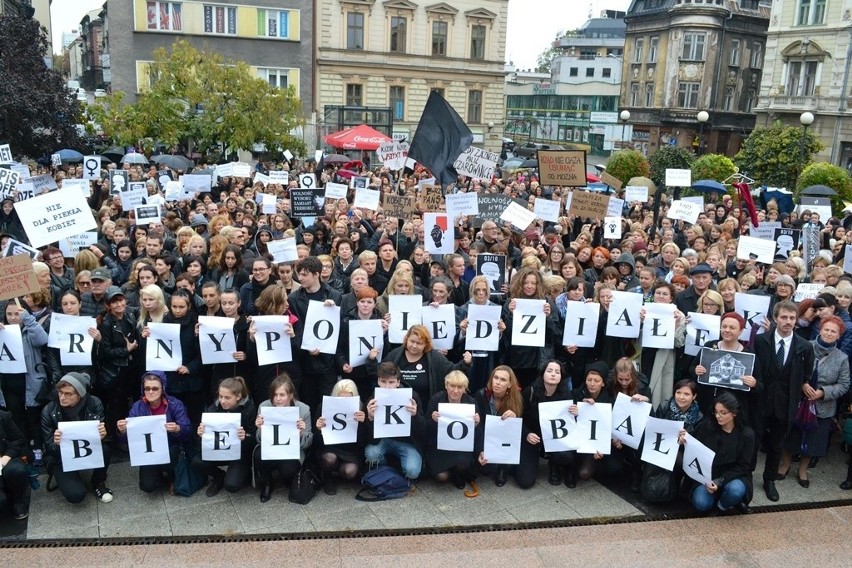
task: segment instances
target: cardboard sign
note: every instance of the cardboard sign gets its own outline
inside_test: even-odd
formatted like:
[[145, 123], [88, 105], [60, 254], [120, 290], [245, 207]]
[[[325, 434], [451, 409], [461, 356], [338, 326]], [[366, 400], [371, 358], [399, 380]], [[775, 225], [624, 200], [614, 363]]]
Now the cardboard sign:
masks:
[[583, 187], [587, 185], [586, 174], [586, 153], [582, 150], [539, 150], [537, 154], [539, 163], [540, 181], [542, 185], [576, 187]]
[[29, 294], [40, 290], [40, 286], [34, 273], [31, 259], [27, 254], [22, 254], [3, 258], [0, 258], [0, 300], [5, 300]]
[[665, 172], [665, 185], [672, 187], [691, 187], [691, 170], [687, 169], [677, 169], [667, 168]]
[[582, 218], [604, 219], [607, 214], [609, 202], [609, 196], [597, 193], [582, 191], [574, 191], [572, 197], [568, 216], [578, 216]]
[[621, 181], [617, 178], [608, 173], [609, 172], [604, 171], [599, 178], [601, 182], [617, 190], [621, 189], [623, 185]]
[[489, 180], [493, 177], [494, 170], [499, 159], [499, 154], [490, 152], [471, 146], [459, 155], [454, 163], [454, 167], [459, 174], [473, 178]]
[[15, 204], [16, 210], [32, 246], [38, 248], [64, 238], [97, 228], [97, 224], [85, 197], [80, 192], [62, 190], [41, 195]]
[[319, 216], [322, 212], [324, 204], [324, 196], [321, 203], [317, 203], [317, 192], [313, 189], [290, 189], [291, 209], [291, 215], [298, 218]]
[[443, 211], [445, 206], [443, 193], [440, 185], [430, 184], [425, 184], [421, 186], [420, 201], [428, 211]]
[[382, 208], [386, 216], [391, 216], [399, 218], [406, 218], [410, 216], [417, 210], [415, 197], [407, 195], [401, 196], [396, 194], [382, 193]]

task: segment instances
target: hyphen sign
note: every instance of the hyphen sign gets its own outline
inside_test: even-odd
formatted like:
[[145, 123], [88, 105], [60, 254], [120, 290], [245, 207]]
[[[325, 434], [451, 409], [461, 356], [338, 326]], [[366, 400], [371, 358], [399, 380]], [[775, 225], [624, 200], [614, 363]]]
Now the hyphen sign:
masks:
[[551, 186], [582, 187], [587, 186], [586, 175], [586, 153], [582, 150], [568, 150], [564, 151], [554, 150], [538, 150], [539, 170], [542, 184]]

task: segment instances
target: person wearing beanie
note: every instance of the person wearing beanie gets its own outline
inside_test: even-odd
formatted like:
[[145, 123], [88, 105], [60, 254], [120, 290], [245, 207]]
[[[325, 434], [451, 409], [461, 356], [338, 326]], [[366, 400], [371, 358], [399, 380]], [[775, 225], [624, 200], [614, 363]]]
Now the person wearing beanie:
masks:
[[[569, 398], [575, 402], [569, 408], [569, 412], [576, 417], [579, 412], [578, 402], [595, 403], [615, 403], [610, 390], [605, 388], [608, 373], [608, 369], [605, 363], [598, 361], [587, 366], [584, 384], [572, 390]], [[576, 465], [576, 476], [581, 480], [589, 480], [605, 458], [602, 454], [577, 454], [573, 461]], [[603, 466], [608, 471], [609, 462]]]
[[48, 488], [52, 477], [61, 493], [69, 503], [79, 503], [84, 500], [87, 490], [80, 471], [65, 472], [59, 446], [63, 434], [59, 428], [59, 422], [85, 421], [98, 420], [98, 430], [100, 437], [104, 463], [103, 467], [94, 469], [91, 476], [91, 485], [97, 498], [104, 503], [110, 503], [113, 499], [112, 491], [106, 486], [107, 472], [110, 462], [110, 448], [103, 441], [107, 434], [104, 422], [104, 408], [100, 399], [88, 393], [91, 383], [91, 377], [87, 373], [68, 372], [56, 384], [57, 397], [46, 405], [41, 414], [41, 427], [45, 445], [45, 458], [48, 475]]

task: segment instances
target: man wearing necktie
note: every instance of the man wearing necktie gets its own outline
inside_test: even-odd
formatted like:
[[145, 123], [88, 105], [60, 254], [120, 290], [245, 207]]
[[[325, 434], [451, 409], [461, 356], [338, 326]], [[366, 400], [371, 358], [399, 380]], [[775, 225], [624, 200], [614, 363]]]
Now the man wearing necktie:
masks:
[[754, 346], [755, 356], [761, 362], [762, 380], [764, 387], [763, 411], [764, 427], [767, 434], [767, 453], [763, 475], [763, 485], [767, 498], [771, 501], [778, 501], [780, 497], [775, 486], [784, 443], [793, 426], [796, 409], [803, 394], [803, 386], [813, 372], [815, 357], [811, 344], [792, 332], [797, 320], [798, 309], [794, 303], [788, 300], [775, 305], [773, 311], [775, 325], [772, 330], [756, 337]]

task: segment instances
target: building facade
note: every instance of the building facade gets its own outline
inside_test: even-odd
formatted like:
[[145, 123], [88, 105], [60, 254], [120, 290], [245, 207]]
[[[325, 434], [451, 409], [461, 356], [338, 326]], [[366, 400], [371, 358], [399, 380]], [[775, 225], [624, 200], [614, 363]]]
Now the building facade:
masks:
[[[662, 145], [690, 148], [700, 153], [711, 152], [733, 156], [755, 125], [755, 109], [762, 79], [769, 13], [769, 0], [632, 0], [626, 16], [627, 27], [620, 101], [622, 108], [629, 111], [633, 146], [646, 153], [652, 153]], [[707, 112], [706, 122], [698, 122], [701, 111]]]
[[779, 0], [773, 3], [767, 41], [767, 59], [758, 103], [755, 108], [758, 126], [767, 126], [777, 121], [799, 127], [801, 113], [810, 112], [816, 117], [809, 130], [818, 137], [826, 148], [814, 158], [852, 169], [852, 116], [847, 99], [850, 93], [850, 64], [852, 60], [852, 0]]
[[408, 0], [319, 0], [317, 6], [314, 110], [319, 114], [317, 129], [320, 135], [348, 126], [364, 122], [399, 139], [411, 139], [431, 90], [439, 91], [455, 109], [474, 133], [475, 142], [493, 151], [500, 151], [504, 118], [504, 61], [507, 21], [508, 0], [465, 0], [421, 3]]
[[105, 87], [103, 60], [102, 57], [105, 53], [104, 44], [105, 37], [104, 30], [105, 11], [102, 9], [90, 11], [80, 22], [80, 59], [81, 73], [79, 79], [81, 87], [89, 91]]

